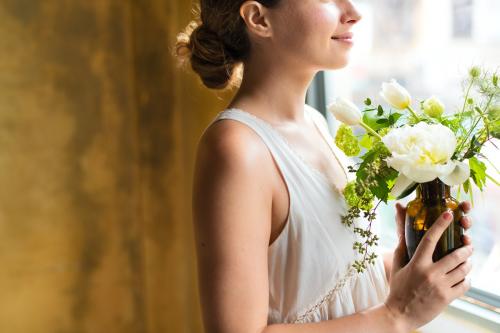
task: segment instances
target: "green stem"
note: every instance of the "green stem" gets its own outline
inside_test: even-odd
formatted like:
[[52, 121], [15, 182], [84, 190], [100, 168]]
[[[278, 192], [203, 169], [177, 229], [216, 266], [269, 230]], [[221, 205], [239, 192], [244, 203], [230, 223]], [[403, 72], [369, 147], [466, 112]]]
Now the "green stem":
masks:
[[358, 124], [361, 126], [368, 132], [381, 140], [382, 140], [382, 138], [379, 134], [366, 124], [362, 121]]
[[487, 174], [486, 173], [486, 177], [489, 179], [498, 186], [500, 186], [500, 182], [499, 182], [495, 179], [489, 175]]
[[412, 106], [408, 106], [407, 108], [418, 123], [420, 121], [420, 119], [416, 113], [411, 107]]
[[[464, 140], [463, 140], [459, 146], [459, 149], [455, 150], [459, 153], [464, 147], [473, 131], [477, 126], [479, 122], [482, 118], [483, 112], [481, 112], [476, 120], [466, 135]], [[493, 98], [493, 95], [491, 95], [488, 101], [484, 110], [485, 113], [488, 109], [491, 102]]]
[[500, 170], [496, 167], [494, 163], [492, 163], [488, 157], [484, 156], [484, 157], [489, 164], [494, 168], [497, 173], [500, 173]]
[[462, 115], [465, 111], [465, 107], [467, 103], [468, 97], [470, 93], [470, 90], [474, 82], [474, 78], [475, 80], [474, 76], [471, 80], [466, 93], [463, 106], [459, 116], [460, 122], [462, 121]]
[[470, 186], [470, 198], [471, 206], [474, 207], [474, 201], [472, 183]]

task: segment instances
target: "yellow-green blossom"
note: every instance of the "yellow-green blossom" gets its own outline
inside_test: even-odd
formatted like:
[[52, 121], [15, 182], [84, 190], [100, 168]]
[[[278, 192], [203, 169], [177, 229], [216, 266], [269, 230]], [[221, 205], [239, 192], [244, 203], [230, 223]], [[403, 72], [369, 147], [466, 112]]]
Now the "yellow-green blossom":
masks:
[[354, 135], [352, 129], [348, 126], [344, 124], [341, 124], [338, 129], [336, 134], [335, 141], [336, 145], [348, 156], [357, 156], [360, 152], [360, 147], [357, 139]]
[[443, 114], [445, 107], [443, 103], [442, 103], [437, 97], [433, 96], [425, 100], [422, 106], [423, 110], [424, 113], [433, 118], [438, 118]]

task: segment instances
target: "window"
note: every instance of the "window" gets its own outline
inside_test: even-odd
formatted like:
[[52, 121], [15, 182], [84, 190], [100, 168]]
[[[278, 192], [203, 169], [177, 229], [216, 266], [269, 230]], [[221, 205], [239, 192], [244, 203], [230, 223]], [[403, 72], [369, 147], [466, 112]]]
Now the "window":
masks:
[[[344, 69], [322, 73], [316, 80], [324, 80], [319, 86], [325, 86], [324, 101], [326, 106], [337, 96], [349, 98], [361, 107], [365, 98], [369, 97], [377, 103], [383, 103], [378, 96], [382, 82], [395, 78], [409, 90], [413, 97], [413, 105], [433, 94], [440, 97], [449, 111], [458, 109], [462, 93], [461, 81], [472, 64], [479, 64], [491, 69], [498, 69], [500, 56], [500, 30], [496, 24], [500, 10], [500, 0], [449, 0], [379, 1], [360, 0], [354, 1], [364, 18], [354, 28], [356, 43], [351, 52], [351, 63]], [[478, 300], [499, 314], [500, 292], [500, 217], [498, 209], [500, 198], [500, 188], [490, 182], [484, 193], [475, 193], [474, 208], [471, 214], [475, 226], [467, 233], [474, 239], [475, 252], [473, 256], [474, 269], [471, 275], [473, 287], [468, 295], [469, 300]], [[394, 221], [394, 210], [393, 203], [379, 208], [376, 230], [381, 237], [383, 247], [394, 248], [397, 242]], [[495, 165], [500, 168], [500, 153], [490, 145], [484, 151]], [[330, 114], [325, 114], [333, 132], [337, 125]], [[318, 105], [319, 110], [324, 110], [324, 106]], [[467, 199], [462, 195], [461, 200]]]
[[472, 21], [473, 17], [472, 13], [473, 5], [473, 0], [454, 0], [452, 4], [453, 6], [453, 37], [459, 38], [462, 37], [472, 37]]

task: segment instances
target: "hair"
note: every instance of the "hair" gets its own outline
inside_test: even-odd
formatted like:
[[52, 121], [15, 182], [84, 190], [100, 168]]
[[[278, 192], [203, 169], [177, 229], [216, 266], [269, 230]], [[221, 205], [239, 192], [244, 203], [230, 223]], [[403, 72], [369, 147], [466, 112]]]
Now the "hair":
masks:
[[[200, 6], [194, 11], [196, 18], [190, 22], [182, 32], [177, 35], [177, 39], [174, 49], [174, 53], [180, 61], [180, 65], [183, 66], [189, 63], [193, 71], [199, 75], [204, 85], [211, 89], [224, 89], [240, 86], [243, 75], [243, 63], [249, 56], [251, 46], [245, 23], [239, 12], [241, 6], [246, 0], [200, 0]], [[275, 7], [282, 0], [256, 0], [267, 8]]]

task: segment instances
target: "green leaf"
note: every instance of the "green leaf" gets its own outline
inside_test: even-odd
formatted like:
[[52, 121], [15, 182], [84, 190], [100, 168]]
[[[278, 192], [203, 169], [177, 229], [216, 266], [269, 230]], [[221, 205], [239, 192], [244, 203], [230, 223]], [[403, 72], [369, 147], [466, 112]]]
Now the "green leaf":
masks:
[[391, 126], [395, 124], [402, 115], [401, 113], [396, 113], [398, 112], [390, 114], [388, 119], [389, 121], [389, 125]]
[[470, 183], [470, 179], [468, 179], [463, 183], [464, 191], [465, 193], [469, 193], [470, 188], [471, 184]]
[[475, 157], [471, 157], [469, 160], [469, 164], [471, 171], [471, 177], [480, 190], [482, 190], [484, 185], [486, 181], [486, 165]]
[[377, 109], [377, 116], [382, 116], [384, 113], [384, 111], [381, 105], [379, 105]]
[[376, 114], [379, 113], [373, 110], [374, 111], [368, 111], [363, 114], [363, 122], [371, 128], [376, 131], [383, 128], [388, 127], [388, 122], [383, 123], [379, 123], [378, 120], [381, 119], [385, 119], [385, 117], [381, 117]]
[[344, 124], [341, 124], [337, 131], [336, 135], [335, 140], [336, 145], [348, 156], [357, 156], [361, 150], [357, 139], [354, 135], [351, 127]]
[[372, 103], [371, 99], [370, 98], [366, 98], [366, 101], [365, 99], [364, 103], [366, 106], [370, 106]]
[[359, 142], [360, 146], [367, 149], [371, 149], [373, 146], [373, 138], [372, 136], [368, 134], [364, 134], [360, 141]]
[[396, 199], [399, 200], [404, 198], [411, 194], [418, 186], [419, 184], [414, 182], [408, 186]]
[[387, 165], [384, 159], [391, 154], [381, 142], [377, 142], [372, 149], [362, 156], [362, 161], [356, 174], [357, 179], [364, 179], [362, 180], [370, 179], [369, 189], [377, 198], [387, 203], [391, 187], [392, 181], [398, 176], [398, 172]]

